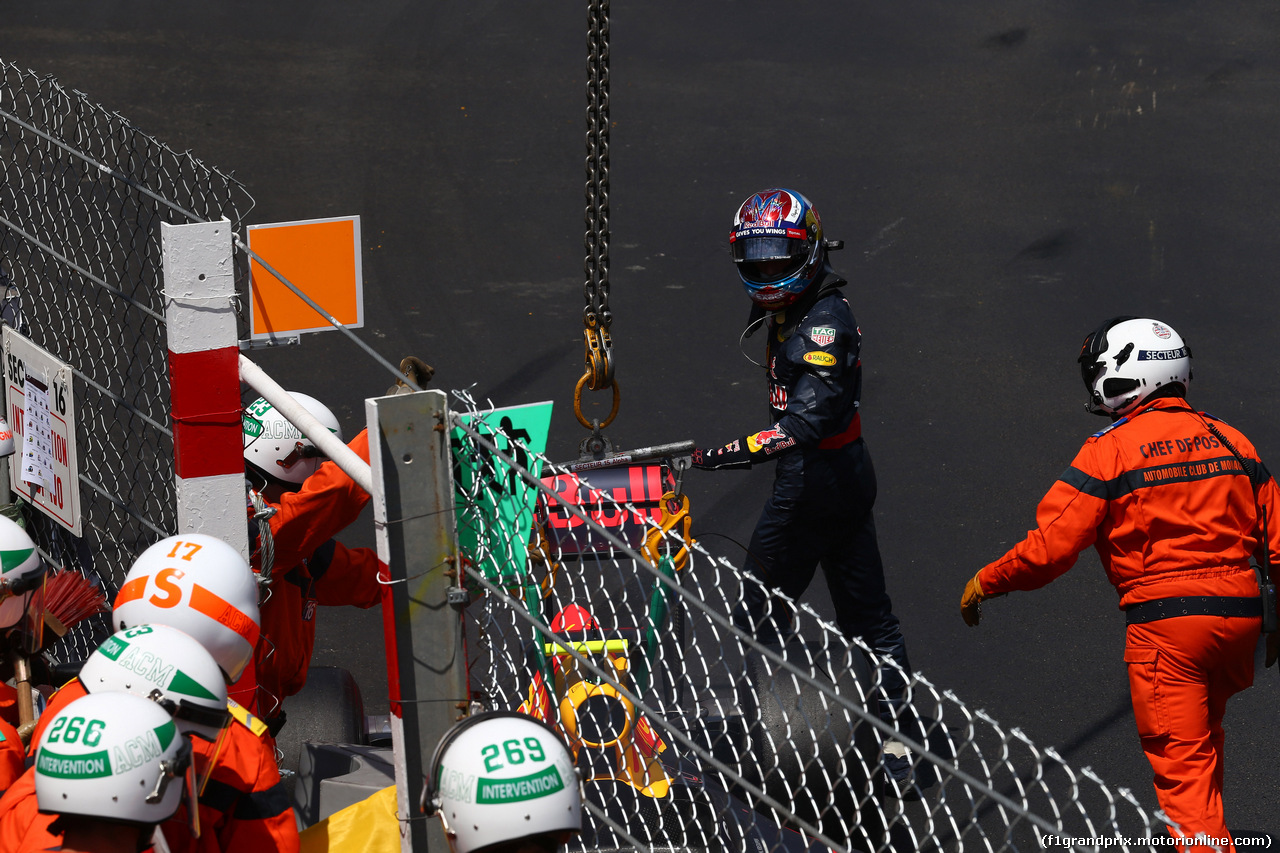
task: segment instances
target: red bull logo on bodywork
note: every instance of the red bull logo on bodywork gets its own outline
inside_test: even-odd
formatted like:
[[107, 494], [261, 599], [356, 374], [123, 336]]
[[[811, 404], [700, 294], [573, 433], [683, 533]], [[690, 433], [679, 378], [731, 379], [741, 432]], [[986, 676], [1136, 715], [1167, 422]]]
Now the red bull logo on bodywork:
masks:
[[601, 537], [597, 537], [579, 516], [567, 508], [571, 506], [581, 509], [593, 523], [611, 531], [633, 546], [639, 546], [647, 531], [646, 520], [658, 523], [662, 520], [661, 496], [674, 486], [668, 471], [661, 465], [636, 465], [625, 467], [601, 469], [589, 472], [590, 482], [574, 474], [563, 474], [542, 480], [554, 494], [541, 496], [539, 511], [545, 522], [548, 535], [563, 553], [589, 553], [612, 550], [614, 545]]

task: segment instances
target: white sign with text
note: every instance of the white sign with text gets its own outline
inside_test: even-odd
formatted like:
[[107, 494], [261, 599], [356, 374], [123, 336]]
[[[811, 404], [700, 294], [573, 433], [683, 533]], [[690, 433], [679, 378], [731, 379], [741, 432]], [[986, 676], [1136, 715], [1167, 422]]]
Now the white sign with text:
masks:
[[81, 505], [79, 492], [72, 368], [6, 325], [2, 332], [7, 419], [13, 432], [17, 453], [12, 459], [9, 472], [10, 488], [24, 500], [32, 504], [77, 536], [82, 535]]

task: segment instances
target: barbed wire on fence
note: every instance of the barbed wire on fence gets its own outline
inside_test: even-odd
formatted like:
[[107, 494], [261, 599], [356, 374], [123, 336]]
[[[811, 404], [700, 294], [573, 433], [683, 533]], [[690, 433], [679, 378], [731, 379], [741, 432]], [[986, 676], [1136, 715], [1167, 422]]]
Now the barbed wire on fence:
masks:
[[[135, 556], [149, 543], [176, 531], [176, 503], [159, 230], [161, 221], [178, 224], [227, 218], [236, 230], [253, 207], [253, 199], [234, 178], [201, 162], [188, 152], [177, 152], [135, 127], [129, 120], [55, 81], [0, 60], [0, 271], [7, 321], [45, 350], [73, 367], [80, 494], [83, 504], [84, 536], [78, 539], [40, 513], [27, 512], [28, 529], [52, 561], [82, 572], [113, 594]], [[107, 633], [105, 619], [86, 620], [50, 652], [55, 661], [81, 660]], [[249, 265], [237, 263], [237, 278], [244, 283]]]
[[[466, 419], [455, 416], [456, 458], [471, 474], [459, 480], [459, 531], [469, 548], [465, 576], [479, 597], [467, 611], [473, 693], [489, 707], [521, 707], [559, 725], [576, 747], [587, 782], [593, 821], [578, 846], [622, 850], [1032, 850], [1046, 838], [1109, 840], [1109, 845], [1132, 850], [1161, 829], [1161, 820], [1124, 789], [1113, 790], [1087, 768], [1076, 768], [916, 673], [906, 674], [907, 696], [886, 718], [878, 703], [885, 674], [897, 666], [839, 631], [805, 604], [774, 599], [794, 629], [781, 643], [765, 643], [735, 622], [744, 584], [757, 583], [723, 556], [660, 526], [671, 477], [653, 465], [620, 500], [559, 467], [526, 447], [516, 462], [510, 439], [483, 425], [483, 412], [461, 394]], [[75, 370], [85, 536], [77, 540], [40, 515], [27, 519], [43, 551], [114, 591], [137, 552], [177, 527], [158, 224], [228, 219], [238, 232], [254, 202], [234, 178], [171, 149], [77, 92], [0, 60], [0, 260], [6, 320]], [[106, 632], [105, 624], [89, 621], [53, 651], [56, 660], [81, 659]], [[902, 788], [888, 782], [880, 766], [885, 746], [907, 751], [914, 778]], [[247, 246], [236, 247], [238, 291], [247, 292]], [[515, 495], [519, 509], [497, 523], [496, 506]]]
[[[719, 850], [1032, 850], [1061, 843], [1064, 849], [1146, 849], [1164, 830], [1163, 814], [1146, 809], [1129, 790], [1111, 788], [1088, 768], [1074, 769], [1055, 750], [1038, 748], [1020, 729], [1006, 727], [918, 673], [899, 673], [908, 683], [905, 701], [887, 717], [880, 709], [881, 683], [895, 664], [840, 631], [808, 606], [779, 597], [774, 603], [795, 619], [795, 631], [778, 643], [763, 643], [736, 620], [744, 584], [759, 583], [728, 560], [660, 528], [664, 499], [647, 488], [597, 489], [589, 482], [599, 471], [576, 476], [505, 434], [467, 394], [454, 394], [462, 409], [452, 416], [459, 535], [466, 578], [476, 596], [466, 617], [473, 696], [490, 708], [521, 708], [558, 725], [574, 747], [585, 776], [592, 815], [609, 818], [583, 835], [582, 849]], [[904, 788], [890, 781], [880, 764], [886, 745], [907, 750], [913, 778]], [[662, 470], [625, 476], [633, 486], [655, 476], [672, 485]], [[527, 507], [526, 514], [495, 511], [502, 501]], [[676, 573], [664, 561], [678, 552], [688, 557]]]

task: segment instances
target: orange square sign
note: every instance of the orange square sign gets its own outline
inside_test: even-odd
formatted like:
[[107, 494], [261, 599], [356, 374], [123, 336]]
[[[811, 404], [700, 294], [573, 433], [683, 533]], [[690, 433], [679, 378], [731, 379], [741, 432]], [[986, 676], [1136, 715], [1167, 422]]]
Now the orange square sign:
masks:
[[249, 248], [263, 263], [251, 256], [250, 307], [250, 338], [259, 340], [334, 328], [323, 315], [318, 313], [270, 271], [268, 266], [344, 325], [351, 328], [363, 326], [363, 290], [359, 216], [347, 217], [247, 226]]

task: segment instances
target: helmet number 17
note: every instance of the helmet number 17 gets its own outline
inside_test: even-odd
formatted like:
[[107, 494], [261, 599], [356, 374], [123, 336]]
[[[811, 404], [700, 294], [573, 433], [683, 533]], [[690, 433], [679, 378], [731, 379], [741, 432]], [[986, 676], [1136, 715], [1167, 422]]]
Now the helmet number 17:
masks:
[[[178, 558], [187, 561], [191, 561], [193, 557], [203, 546], [197, 543], [185, 542], [180, 540], [175, 542], [173, 549], [166, 555], [170, 558]], [[180, 556], [178, 552], [185, 548], [186, 552]]]

